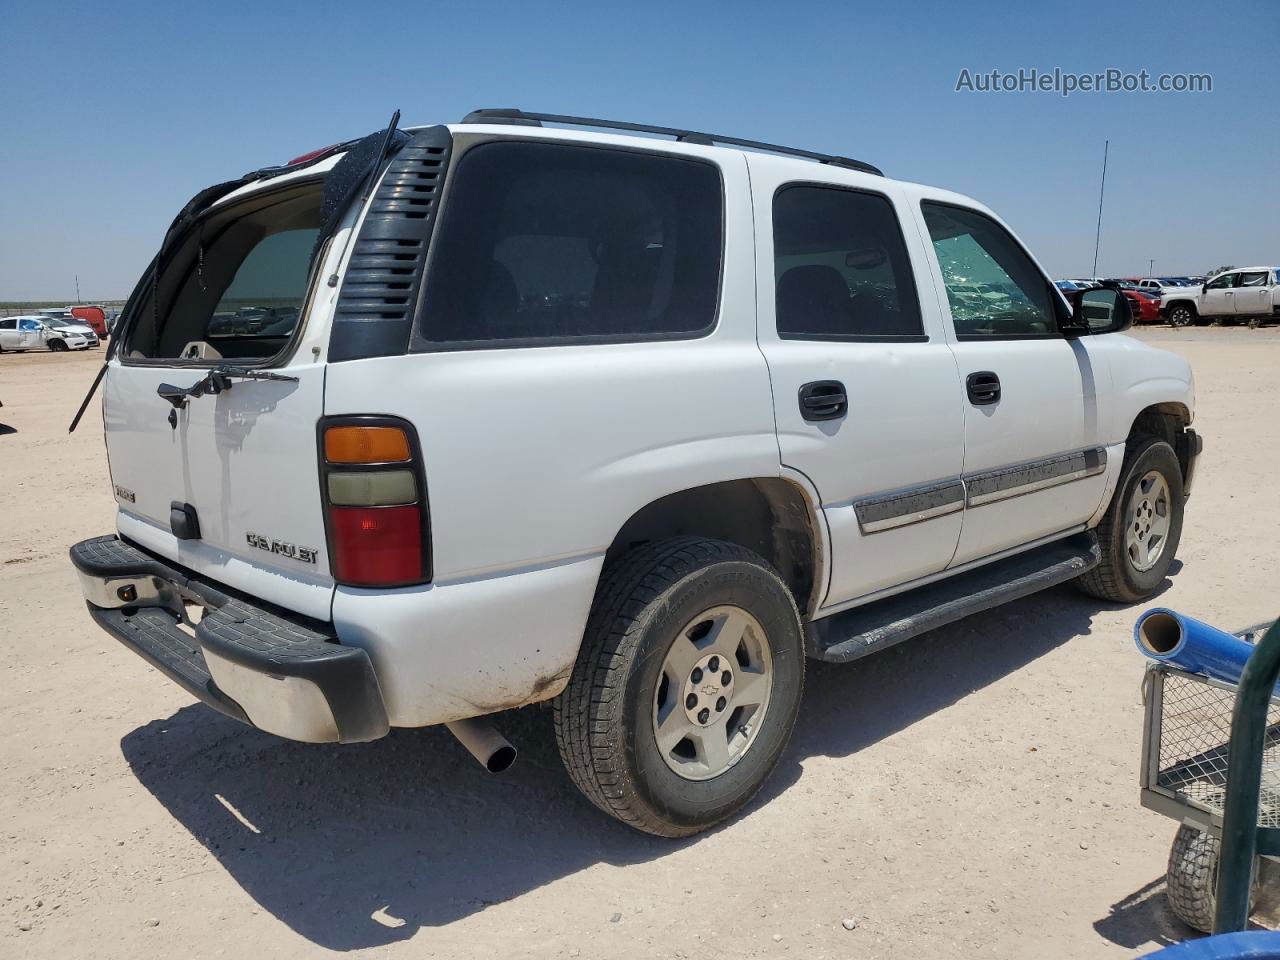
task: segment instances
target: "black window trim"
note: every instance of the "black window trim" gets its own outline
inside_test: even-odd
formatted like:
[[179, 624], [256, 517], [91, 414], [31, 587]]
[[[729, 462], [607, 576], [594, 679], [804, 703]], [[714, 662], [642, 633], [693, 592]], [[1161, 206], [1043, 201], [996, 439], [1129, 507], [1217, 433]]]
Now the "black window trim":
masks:
[[442, 243], [433, 243], [429, 251], [415, 305], [408, 354], [420, 354], [575, 346], [589, 346], [670, 342], [692, 342], [709, 338], [719, 329], [723, 304], [727, 234], [727, 196], [722, 166], [711, 159], [675, 151], [581, 141], [565, 138], [522, 136], [482, 135], [455, 146], [437, 216], [437, 224], [444, 219], [457, 180], [456, 173], [466, 155], [478, 147], [494, 143], [542, 144], [646, 155], [703, 164], [715, 170], [719, 186], [720, 231], [719, 260], [715, 284], [716, 298], [709, 325], [694, 332], [510, 338], [501, 340], [428, 340], [422, 333], [425, 298], [434, 262]]
[[[982, 218], [1004, 233], [1027, 258], [1029, 262], [1044, 281], [1057, 314], [1054, 318], [1057, 328], [1055, 332], [1036, 333], [984, 334], [960, 333], [955, 327], [955, 320], [940, 263], [938, 276], [942, 280], [952, 332], [958, 342], [1030, 341], [1067, 339], [1062, 331], [1063, 316], [1062, 311], [1065, 307], [1065, 301], [1061, 292], [1046, 275], [1030, 252], [1014, 233], [989, 214], [970, 206], [922, 196], [920, 203], [922, 218], [925, 214], [926, 204], [959, 210]], [[934, 261], [938, 262], [937, 253], [926, 220], [925, 229]]]
[[886, 200], [897, 222], [905, 254], [910, 287], [915, 297], [922, 332], [918, 334], [887, 335], [881, 334], [785, 334], [777, 330], [777, 310], [776, 295], [778, 279], [776, 273], [772, 280], [775, 294], [773, 324], [776, 334], [780, 340], [807, 342], [894, 343], [928, 343], [932, 339], [927, 331], [919, 287], [911, 261], [910, 249], [907, 243], [902, 217], [892, 197], [882, 191], [819, 180], [805, 179], [785, 181], [775, 189], [770, 202], [770, 234], [774, 242], [772, 271], [776, 270], [777, 254], [774, 228], [777, 199], [783, 191], [796, 187], [816, 187], [872, 196]]

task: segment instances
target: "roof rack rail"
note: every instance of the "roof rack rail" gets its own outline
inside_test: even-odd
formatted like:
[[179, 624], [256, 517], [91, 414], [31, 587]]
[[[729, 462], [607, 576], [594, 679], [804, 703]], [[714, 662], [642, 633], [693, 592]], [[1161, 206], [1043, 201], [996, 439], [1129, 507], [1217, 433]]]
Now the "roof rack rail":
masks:
[[562, 115], [526, 112], [515, 108], [488, 108], [472, 111], [463, 118], [463, 123], [492, 123], [528, 126], [540, 126], [545, 123], [639, 132], [672, 137], [677, 141], [705, 145], [721, 144], [814, 160], [820, 163], [847, 168], [882, 176], [883, 172], [873, 165], [855, 159], [751, 140], [646, 124]]

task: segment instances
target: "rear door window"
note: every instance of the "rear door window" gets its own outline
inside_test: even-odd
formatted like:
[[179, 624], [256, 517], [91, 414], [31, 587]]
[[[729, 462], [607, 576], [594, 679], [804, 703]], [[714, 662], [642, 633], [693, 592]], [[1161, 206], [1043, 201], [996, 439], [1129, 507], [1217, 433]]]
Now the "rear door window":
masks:
[[703, 161], [624, 150], [544, 143], [491, 142], [474, 146], [461, 157], [453, 171], [435, 237], [414, 343], [415, 350], [534, 346], [571, 342], [614, 342], [689, 338], [708, 333], [715, 324], [722, 250], [722, 188], [717, 167]]
[[924, 340], [921, 313], [901, 227], [891, 202], [883, 195], [833, 187], [799, 184], [786, 186], [775, 194], [773, 212], [777, 331], [785, 339], [844, 340]]

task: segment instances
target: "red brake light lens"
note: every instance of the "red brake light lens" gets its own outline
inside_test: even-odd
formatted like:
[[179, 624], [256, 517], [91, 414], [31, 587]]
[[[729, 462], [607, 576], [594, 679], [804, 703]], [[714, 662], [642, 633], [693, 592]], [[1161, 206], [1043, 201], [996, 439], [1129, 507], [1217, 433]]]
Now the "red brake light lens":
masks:
[[420, 582], [423, 574], [423, 534], [421, 510], [418, 505], [387, 507], [331, 507], [330, 515], [333, 546], [334, 574], [339, 581], [355, 585], [382, 585]]
[[310, 151], [292, 159], [285, 165], [290, 167], [306, 162], [322, 155], [336, 148], [339, 144], [334, 144]]

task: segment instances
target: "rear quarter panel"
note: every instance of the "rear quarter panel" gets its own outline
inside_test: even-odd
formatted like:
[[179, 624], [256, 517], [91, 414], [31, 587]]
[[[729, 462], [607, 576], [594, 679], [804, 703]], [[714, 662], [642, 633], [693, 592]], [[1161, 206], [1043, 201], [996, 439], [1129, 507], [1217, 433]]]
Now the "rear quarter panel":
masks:
[[721, 167], [725, 190], [725, 256], [716, 328], [700, 340], [508, 348], [414, 354], [329, 364], [326, 385], [325, 414], [390, 414], [408, 419], [417, 429], [423, 454], [430, 516], [434, 577], [431, 585], [398, 592], [395, 602], [374, 607], [367, 591], [338, 588], [333, 614], [342, 639], [368, 648], [380, 675], [393, 725], [417, 725], [495, 710], [554, 695], [572, 668], [606, 549], [627, 519], [651, 501], [677, 491], [721, 480], [781, 475], [768, 372], [755, 340], [754, 247], [745, 160], [734, 153]]

